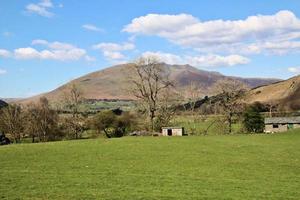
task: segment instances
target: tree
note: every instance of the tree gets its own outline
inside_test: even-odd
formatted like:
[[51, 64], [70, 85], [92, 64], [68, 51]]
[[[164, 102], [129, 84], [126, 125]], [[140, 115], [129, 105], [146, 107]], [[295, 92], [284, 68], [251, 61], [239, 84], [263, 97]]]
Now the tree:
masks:
[[84, 100], [82, 93], [82, 92], [78, 86], [74, 84], [71, 84], [68, 89], [67, 92], [64, 93], [65, 103], [66, 104], [65, 106], [71, 111], [72, 115], [74, 118], [78, 116], [79, 112], [79, 107], [82, 103]]
[[178, 98], [180, 102], [180, 100], [179, 95], [171, 91], [165, 91], [162, 95], [158, 106], [157, 115], [155, 119], [155, 125], [154, 127], [155, 131], [160, 131], [162, 127], [167, 126], [169, 126], [169, 124], [172, 118], [174, 117], [176, 109], [176, 106], [179, 105]]
[[30, 137], [31, 137], [33, 143], [35, 142], [35, 138], [37, 137], [41, 138], [39, 134], [40, 132], [40, 123], [39, 125], [40, 117], [40, 112], [38, 106], [35, 104], [32, 103], [27, 106], [27, 107], [24, 114], [25, 121], [24, 126], [24, 133]]
[[134, 117], [127, 112], [125, 112], [121, 115], [117, 115], [112, 112], [113, 111], [107, 110], [109, 111], [103, 111], [99, 113], [94, 116], [90, 123], [91, 123], [92, 128], [98, 131], [99, 132], [103, 131], [105, 134], [107, 138], [117, 137], [121, 137], [126, 134], [127, 130], [134, 124]]
[[277, 111], [278, 105], [276, 102], [272, 101], [271, 101], [265, 106], [267, 106], [269, 114], [269, 117], [273, 117], [274, 113], [272, 112]]
[[18, 105], [9, 105], [6, 107], [1, 109], [0, 114], [0, 125], [1, 129], [8, 137], [12, 138], [15, 142], [15, 143], [19, 143], [21, 139], [21, 135], [23, 131], [23, 117], [21, 107]]
[[243, 83], [237, 80], [231, 79], [222, 79], [218, 81], [213, 85], [215, 92], [219, 95], [217, 95], [219, 99], [218, 104], [222, 109], [223, 113], [225, 116], [226, 123], [228, 124], [228, 132], [230, 133], [232, 132], [233, 116], [241, 112], [242, 108], [242, 102], [240, 101], [242, 96], [244, 96], [245, 92], [248, 88]]
[[58, 133], [57, 123], [58, 125], [58, 115], [56, 111], [50, 108], [49, 102], [48, 101], [46, 97], [41, 97], [38, 103], [36, 104], [31, 104], [27, 109], [27, 113], [25, 117], [27, 119], [25, 124], [26, 128], [25, 129], [28, 134], [32, 137], [32, 141], [34, 142], [34, 138], [37, 137], [39, 138], [39, 141], [43, 141], [43, 142], [56, 139], [55, 138]]
[[83, 117], [77, 116], [79, 117], [67, 117], [63, 118], [62, 123], [63, 128], [66, 132], [67, 135], [71, 136], [71, 138], [73, 138], [77, 139], [81, 137], [81, 134], [79, 133], [82, 133], [84, 129], [84, 121]]
[[195, 111], [197, 102], [201, 99], [201, 91], [199, 86], [200, 85], [195, 82], [190, 82], [190, 84], [188, 86], [185, 91], [185, 98], [187, 103], [185, 105], [184, 103], [185, 110], [190, 110], [192, 118], [191, 122], [189, 119], [188, 123], [192, 123], [188, 126], [190, 127], [190, 132], [192, 135], [196, 134], [196, 121], [199, 116], [198, 114], [197, 116]]
[[260, 108], [256, 106], [259, 104], [255, 104], [248, 107], [243, 114], [243, 124], [245, 128], [248, 132], [260, 133], [263, 132], [264, 128], [264, 119], [260, 113], [259, 109]]
[[78, 139], [84, 127], [83, 126], [83, 119], [79, 112], [79, 108], [82, 103], [83, 103], [84, 99], [82, 92], [78, 86], [74, 84], [71, 84], [68, 89], [64, 94], [65, 102], [65, 107], [71, 111], [71, 117], [66, 117], [63, 122], [65, 127], [64, 127], [69, 133], [70, 134], [75, 136], [75, 139]]
[[133, 67], [134, 75], [132, 78], [133, 87], [132, 92], [134, 96], [138, 99], [140, 103], [144, 108], [148, 115], [150, 126], [151, 131], [154, 132], [154, 121], [156, 116], [159, 109], [159, 103], [162, 99], [162, 95], [166, 90], [170, 90], [172, 84], [169, 79], [169, 75], [166, 70], [162, 63], [159, 63], [155, 57], [148, 57], [146, 58], [141, 58], [135, 63]]

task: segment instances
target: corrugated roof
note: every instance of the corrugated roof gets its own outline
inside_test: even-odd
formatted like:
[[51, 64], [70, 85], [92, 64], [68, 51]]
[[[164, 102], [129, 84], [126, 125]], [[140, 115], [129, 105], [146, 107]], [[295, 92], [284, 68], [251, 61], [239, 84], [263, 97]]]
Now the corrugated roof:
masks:
[[296, 116], [298, 117], [279, 117], [265, 118], [265, 124], [280, 124], [295, 123], [300, 123], [300, 116]]

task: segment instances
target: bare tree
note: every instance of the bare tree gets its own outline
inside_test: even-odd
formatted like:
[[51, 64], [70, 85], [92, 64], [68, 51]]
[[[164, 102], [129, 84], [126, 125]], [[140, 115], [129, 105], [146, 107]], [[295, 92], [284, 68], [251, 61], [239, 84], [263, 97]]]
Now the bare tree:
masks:
[[196, 107], [197, 101], [201, 99], [201, 90], [199, 84], [195, 83], [197, 82], [192, 81], [188, 86], [186, 89], [185, 96], [187, 102], [190, 110], [194, 116], [194, 112]]
[[51, 109], [47, 98], [45, 97], [41, 97], [39, 103], [35, 106], [37, 106], [36, 110], [38, 118], [37, 117], [37, 121], [39, 129], [39, 137], [40, 141], [47, 141], [50, 139], [54, 138], [54, 135], [53, 135], [56, 130], [58, 121], [58, 116], [55, 110]]
[[244, 95], [246, 90], [248, 89], [246, 85], [243, 83], [237, 80], [231, 79], [224, 79], [217, 81], [214, 85], [214, 90], [216, 94], [218, 94], [219, 98], [219, 102], [218, 102], [222, 109], [224, 113], [226, 121], [228, 124], [228, 132], [231, 133], [232, 131], [233, 116], [238, 113], [241, 112], [241, 106], [242, 104], [240, 100], [243, 95]]
[[133, 67], [134, 75], [132, 78], [133, 87], [132, 92], [135, 97], [139, 100], [144, 107], [148, 115], [151, 130], [154, 131], [154, 120], [157, 115], [157, 112], [159, 108], [159, 102], [161, 101], [163, 93], [167, 90], [171, 88], [172, 84], [169, 79], [169, 75], [164, 66], [154, 57], [150, 57], [146, 58], [141, 58], [135, 63]]
[[22, 108], [18, 105], [10, 105], [0, 110], [0, 125], [1, 129], [17, 143], [19, 143], [21, 139], [21, 135], [23, 131], [23, 117], [21, 109]]
[[39, 127], [39, 110], [36, 104], [35, 104], [32, 103], [28, 105], [24, 114], [25, 121], [24, 126], [24, 132], [27, 136], [31, 137], [33, 143], [35, 142], [35, 138], [38, 137], [39, 137], [40, 130]]
[[175, 116], [176, 106], [178, 106], [181, 102], [181, 100], [179, 94], [175, 93], [174, 91], [168, 90], [162, 94], [159, 102], [158, 103], [158, 107], [155, 122], [155, 130], [161, 130], [161, 127], [165, 126], [169, 126], [170, 122], [173, 118]]
[[81, 137], [81, 133], [83, 132], [84, 128], [84, 121], [83, 117], [79, 116], [75, 117], [67, 117], [63, 118], [62, 123], [64, 130], [68, 133], [66, 134], [72, 137], [70, 138], [74, 138], [77, 139]]
[[64, 94], [65, 102], [65, 107], [71, 111], [71, 116], [66, 116], [64, 120], [63, 121], [65, 128], [69, 133], [67, 134], [74, 136], [77, 140], [80, 136], [80, 132], [84, 131], [83, 130], [83, 122], [84, 120], [80, 114], [79, 109], [81, 104], [83, 103], [84, 99], [82, 92], [78, 86], [74, 84], [71, 84], [68, 89]]
[[64, 94], [65, 103], [67, 108], [70, 109], [71, 112], [73, 117], [77, 117], [79, 113], [79, 107], [82, 103], [84, 100], [82, 93], [82, 92], [78, 86], [74, 84], [71, 84], [68, 89]]
[[199, 116], [195, 109], [196, 109], [197, 102], [201, 99], [201, 92], [200, 85], [193, 81], [185, 88], [185, 94], [184, 98], [186, 103], [184, 105], [186, 111], [190, 111], [192, 119], [193, 120], [188, 120], [188, 123], [192, 123], [188, 126], [190, 127], [190, 132], [192, 135], [196, 134], [196, 121], [197, 121]]
[[269, 113], [269, 117], [273, 117], [274, 110], [275, 112], [278, 106], [275, 102], [271, 101], [267, 104], [266, 105], [267, 109], [268, 107]]

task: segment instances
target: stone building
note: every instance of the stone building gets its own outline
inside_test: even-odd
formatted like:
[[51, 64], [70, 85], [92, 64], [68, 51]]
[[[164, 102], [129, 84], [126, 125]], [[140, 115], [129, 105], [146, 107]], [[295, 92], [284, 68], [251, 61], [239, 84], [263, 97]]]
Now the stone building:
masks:
[[266, 133], [283, 132], [289, 130], [289, 129], [300, 128], [300, 116], [296, 116], [298, 117], [279, 117], [265, 118], [265, 131]]
[[162, 127], [162, 136], [183, 136], [184, 134], [184, 128], [182, 127]]

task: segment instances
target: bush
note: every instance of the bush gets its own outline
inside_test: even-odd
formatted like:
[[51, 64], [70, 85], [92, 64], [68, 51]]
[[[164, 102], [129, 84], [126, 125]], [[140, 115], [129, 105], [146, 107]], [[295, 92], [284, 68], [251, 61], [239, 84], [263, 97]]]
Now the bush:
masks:
[[5, 135], [5, 134], [0, 132], [0, 145], [6, 145], [11, 143], [11, 142]]
[[264, 128], [264, 119], [260, 113], [258, 107], [254, 105], [252, 105], [248, 107], [243, 114], [243, 125], [246, 131], [249, 132], [259, 133], [263, 132]]
[[132, 130], [132, 127], [135, 121], [133, 116], [129, 113], [128, 112], [124, 112], [120, 115], [116, 115], [113, 111], [102, 111], [93, 117], [90, 123], [91, 128], [98, 131], [98, 132], [102, 132], [103, 131], [108, 138], [117, 137], [121, 137], [128, 133], [128, 132]]

